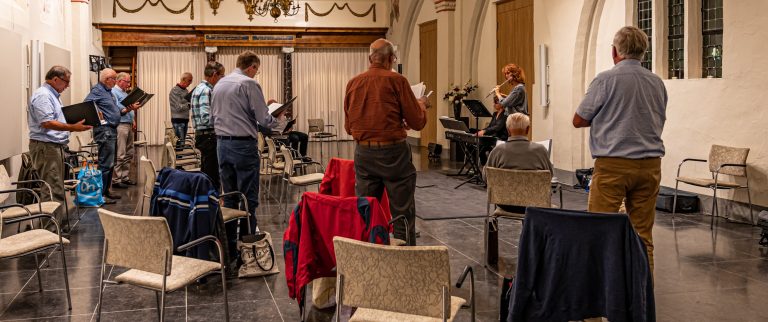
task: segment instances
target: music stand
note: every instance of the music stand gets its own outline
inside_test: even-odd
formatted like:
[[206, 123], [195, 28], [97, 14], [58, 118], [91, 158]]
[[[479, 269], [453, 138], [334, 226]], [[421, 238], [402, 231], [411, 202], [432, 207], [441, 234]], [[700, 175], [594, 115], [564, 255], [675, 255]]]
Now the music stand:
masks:
[[479, 128], [479, 117], [492, 117], [492, 115], [480, 100], [465, 99], [462, 101], [469, 111], [476, 119], [476, 128], [480, 129]]

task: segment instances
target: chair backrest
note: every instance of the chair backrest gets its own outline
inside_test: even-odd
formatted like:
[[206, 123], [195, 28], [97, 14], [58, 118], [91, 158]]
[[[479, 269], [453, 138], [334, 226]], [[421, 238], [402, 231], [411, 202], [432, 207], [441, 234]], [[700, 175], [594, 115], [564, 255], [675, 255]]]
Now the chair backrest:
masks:
[[277, 151], [276, 146], [273, 140], [272, 139], [267, 137], [268, 138], [264, 138], [268, 148], [268, 155], [270, 162], [276, 162]]
[[325, 125], [323, 119], [308, 119], [308, 133], [321, 132], [325, 131], [324, 130]]
[[[717, 145], [712, 145], [709, 156], [709, 167], [711, 172], [715, 172], [723, 164], [735, 164], [746, 165], [746, 161], [750, 150], [749, 148], [739, 148]], [[746, 176], [746, 168], [738, 167], [725, 167], [719, 171], [722, 174], [737, 176]]]
[[167, 163], [165, 164], [168, 166], [175, 169], [176, 167], [176, 155], [174, 147], [171, 142], [167, 142], [165, 145], [165, 151], [166, 151], [165, 155]]
[[79, 134], [74, 134], [71, 136], [74, 136], [78, 145], [77, 150], [83, 150], [84, 145], [82, 141], [82, 139]]
[[260, 154], [264, 151], [265, 145], [266, 144], [265, 141], [264, 136], [261, 132], [257, 132], [257, 147]]
[[335, 236], [333, 240], [337, 264], [337, 273], [343, 275], [342, 294], [342, 304], [356, 307], [360, 307], [440, 318], [444, 316], [449, 319], [450, 291], [450, 267], [448, 249], [443, 246], [421, 246], [405, 247], [378, 245]]
[[123, 215], [103, 209], [98, 209], [99, 217], [104, 230], [106, 253], [105, 263], [112, 265], [145, 271], [162, 275], [166, 271], [171, 272], [171, 258], [173, 251], [173, 243], [169, 227], [164, 217], [133, 216]]
[[175, 146], [177, 141], [178, 141], [178, 137], [176, 136], [175, 132], [172, 128], [170, 129], [166, 129], [165, 133], [166, 141], [171, 143], [171, 144]]
[[285, 173], [289, 176], [293, 176], [295, 171], [295, 167], [293, 165], [293, 160], [294, 160], [290, 150], [284, 147], [281, 151], [282, 157], [283, 155], [284, 165], [284, 173]]
[[144, 181], [141, 214], [144, 215], [149, 215], [149, 202], [148, 202], [151, 198], [152, 192], [154, 188], [154, 184], [156, 180], [156, 170], [154, 165], [152, 161], [148, 159], [144, 156], [141, 156], [140, 163], [142, 167], [144, 175]]
[[547, 151], [547, 155], [551, 160], [552, 141], [552, 139], [549, 139], [545, 140], [534, 142], [541, 145], [545, 147]]
[[494, 204], [523, 206], [528, 207], [542, 207], [547, 208], [551, 207], [551, 173], [546, 170], [520, 170], [502, 169], [490, 167], [486, 167], [487, 190], [488, 202]]
[[[13, 185], [11, 183], [12, 181], [4, 165], [0, 165], [0, 190], [7, 190], [14, 189]], [[10, 195], [10, 193], [0, 193], [0, 204], [6, 201], [7, 199]]]

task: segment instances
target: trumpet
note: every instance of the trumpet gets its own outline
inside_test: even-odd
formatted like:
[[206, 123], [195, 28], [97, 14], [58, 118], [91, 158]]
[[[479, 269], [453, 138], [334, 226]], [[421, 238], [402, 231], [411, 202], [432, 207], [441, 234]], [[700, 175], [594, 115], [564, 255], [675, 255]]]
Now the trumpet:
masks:
[[[485, 98], [487, 98], [491, 96], [491, 95], [495, 93], [495, 86], [494, 89], [493, 89], [489, 92]], [[497, 87], [500, 87], [506, 84], [511, 79], [508, 79], [501, 83], [502, 84], [497, 85]]]

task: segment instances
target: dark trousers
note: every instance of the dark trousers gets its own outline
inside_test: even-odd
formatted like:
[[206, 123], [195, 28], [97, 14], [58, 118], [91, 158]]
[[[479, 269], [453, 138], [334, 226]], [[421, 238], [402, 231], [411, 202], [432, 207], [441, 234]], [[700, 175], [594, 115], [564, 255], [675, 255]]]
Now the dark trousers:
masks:
[[[245, 194], [248, 204], [248, 211], [250, 215], [251, 231], [255, 231], [257, 223], [255, 213], [258, 206], [259, 184], [259, 171], [260, 159], [256, 140], [233, 140], [217, 139], [217, 147], [220, 179], [222, 184], [224, 193], [235, 191], [239, 191]], [[236, 242], [237, 238], [237, 221], [226, 224], [226, 229], [230, 253], [231, 256], [237, 256]], [[238, 198], [225, 198], [224, 206], [230, 208], [238, 208]], [[247, 231], [246, 221], [241, 220], [240, 231]]]
[[412, 161], [411, 147], [405, 142], [380, 147], [357, 144], [354, 160], [355, 164], [356, 194], [360, 196], [376, 197], [380, 199], [385, 188], [389, 197], [391, 213], [393, 218], [403, 214], [408, 222], [408, 238], [406, 240], [405, 225], [401, 220], [394, 223], [394, 234], [396, 238], [409, 241], [409, 245], [416, 245], [415, 226], [415, 203], [416, 171]]
[[201, 171], [209, 176], [217, 190], [221, 189], [217, 151], [217, 141], [214, 131], [202, 133], [201, 135], [199, 131], [195, 136], [195, 147], [200, 151], [201, 157]]
[[296, 131], [292, 131], [287, 134], [289, 144], [294, 150], [298, 150], [301, 156], [307, 156], [308, 135], [305, 133]]
[[106, 126], [98, 126], [93, 129], [94, 140], [95, 140], [98, 146], [98, 169], [102, 172], [103, 192], [104, 195], [109, 195], [111, 187], [112, 177], [116, 154], [117, 132], [116, 127]]
[[187, 119], [172, 118], [171, 122], [174, 130], [174, 132], [178, 139], [175, 147], [180, 148], [184, 145], [188, 129], [189, 120]]

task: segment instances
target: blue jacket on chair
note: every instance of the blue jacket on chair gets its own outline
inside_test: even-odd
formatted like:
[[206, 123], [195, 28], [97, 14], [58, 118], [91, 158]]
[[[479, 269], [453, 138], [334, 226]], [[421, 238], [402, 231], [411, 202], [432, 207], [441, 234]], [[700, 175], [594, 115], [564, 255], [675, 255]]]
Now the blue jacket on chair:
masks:
[[[156, 180], [151, 198], [150, 211], [150, 216], [162, 216], [167, 219], [172, 235], [174, 247], [178, 247], [186, 243], [207, 235], [213, 235], [224, 241], [221, 236], [223, 224], [223, 220], [219, 212], [218, 193], [210, 179], [204, 174], [200, 172], [188, 172], [165, 167], [159, 173]], [[185, 256], [208, 260], [216, 259], [212, 243], [204, 243], [188, 250]], [[227, 246], [224, 242], [222, 247]]]

